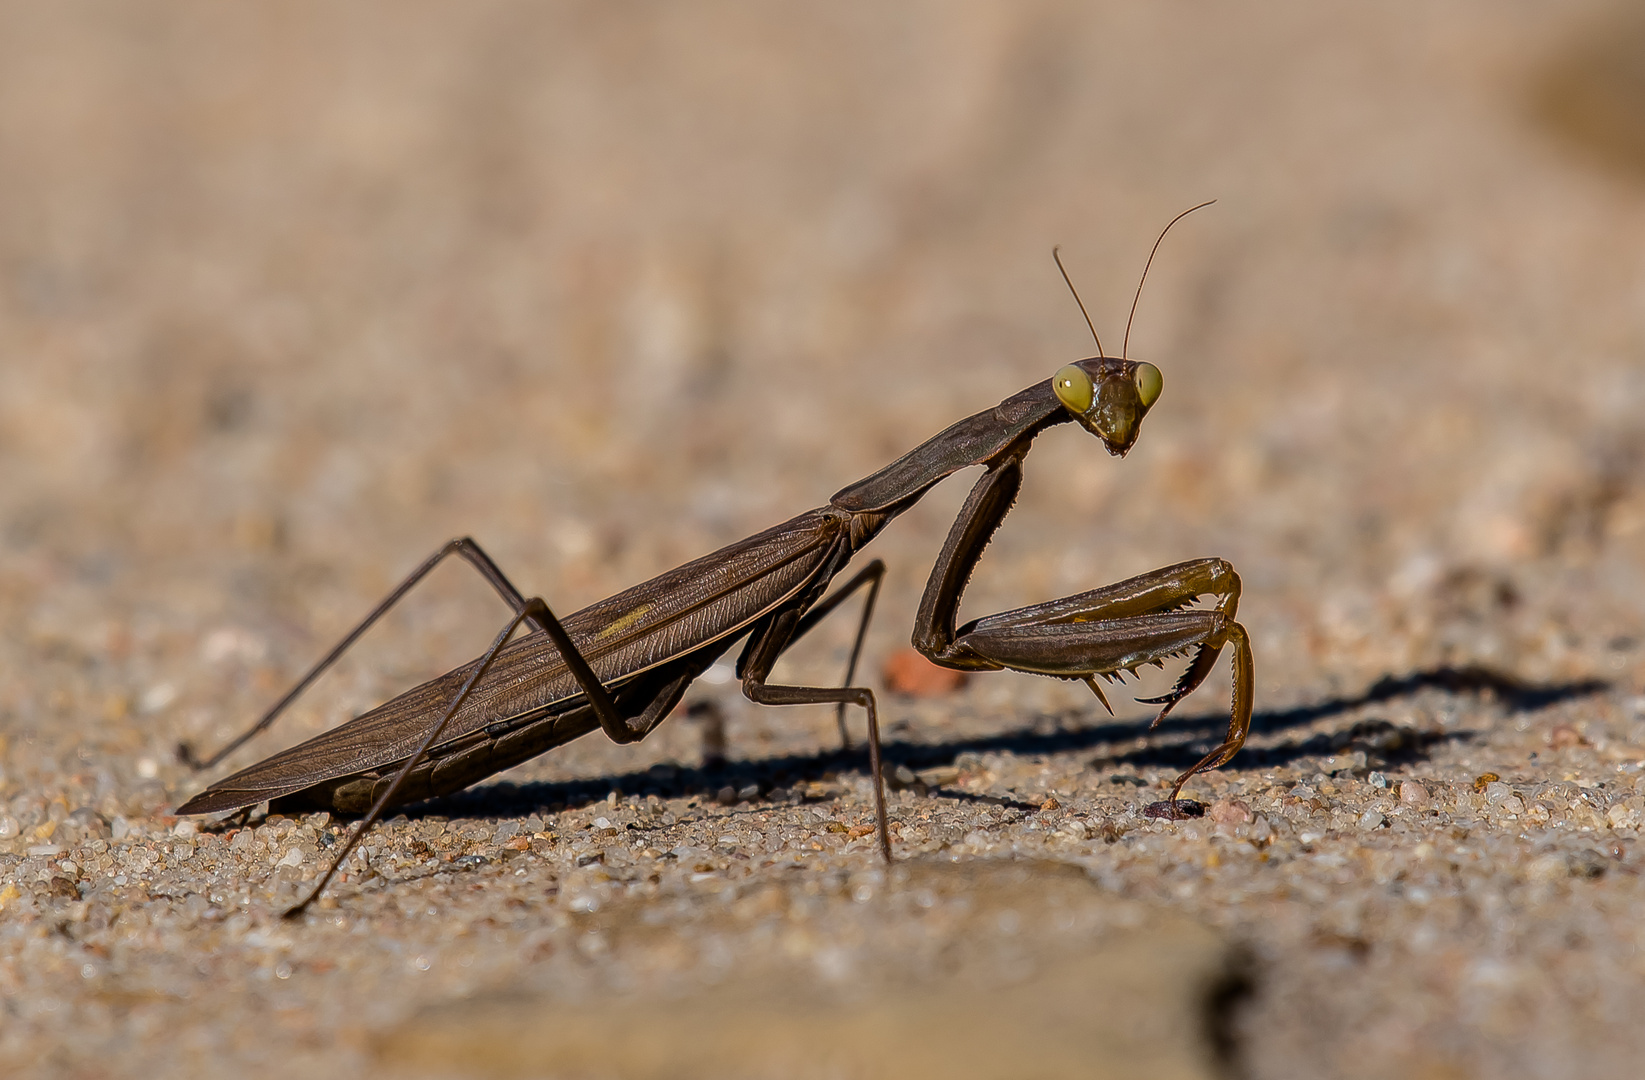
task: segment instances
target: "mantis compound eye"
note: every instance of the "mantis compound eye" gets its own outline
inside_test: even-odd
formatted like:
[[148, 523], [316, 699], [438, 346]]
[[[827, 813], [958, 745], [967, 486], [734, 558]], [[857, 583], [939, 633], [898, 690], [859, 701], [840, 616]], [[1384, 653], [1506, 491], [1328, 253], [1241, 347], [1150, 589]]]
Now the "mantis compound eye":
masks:
[[1134, 376], [1139, 402], [1144, 409], [1149, 408], [1159, 397], [1163, 388], [1163, 376], [1159, 369], [1150, 363], [1142, 362], [1137, 364]]
[[[1052, 384], [1056, 396], [1069, 410], [1078, 416], [1085, 414], [1092, 406], [1095, 395], [1094, 384], [1089, 374], [1077, 364], [1068, 364], [1053, 375]], [[1158, 384], [1158, 374], [1155, 368], [1157, 388]]]

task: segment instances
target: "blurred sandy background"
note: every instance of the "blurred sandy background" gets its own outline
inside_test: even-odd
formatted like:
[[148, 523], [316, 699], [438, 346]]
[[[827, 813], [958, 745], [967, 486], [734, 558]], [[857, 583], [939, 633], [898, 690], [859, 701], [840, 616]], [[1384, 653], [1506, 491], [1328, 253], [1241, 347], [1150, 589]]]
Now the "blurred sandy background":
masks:
[[[1152, 239], [1176, 212], [1211, 197], [1161, 248], [1131, 332], [1130, 353], [1163, 369], [1166, 389], [1131, 456], [1114, 462], [1071, 425], [1046, 436], [1028, 461], [1028, 486], [967, 596], [970, 615], [1065, 594], [1183, 558], [1218, 553], [1243, 573], [1263, 709], [1304, 704], [1414, 671], [1478, 664], [1533, 685], [1597, 678], [1638, 693], [1645, 654], [1645, 21], [1612, 3], [1084, 4], [25, 4], [0, 7], [0, 798], [37, 801], [47, 788], [163, 809], [194, 784], [169, 758], [179, 737], [213, 743], [237, 728], [414, 563], [450, 536], [473, 534], [524, 589], [567, 611], [812, 506], [930, 435], [1094, 350], [1049, 257], [1057, 243], [1112, 353]], [[479, 651], [501, 610], [454, 568], [306, 707], [288, 737]], [[893, 570], [869, 646], [881, 658], [905, 642], [919, 588], [966, 485], [942, 488], [875, 544]], [[971, 691], [1025, 710], [1088, 707], [1078, 688], [1004, 675]], [[570, 755], [594, 776], [626, 759], [592, 744]], [[826, 746], [830, 716], [791, 721]]]

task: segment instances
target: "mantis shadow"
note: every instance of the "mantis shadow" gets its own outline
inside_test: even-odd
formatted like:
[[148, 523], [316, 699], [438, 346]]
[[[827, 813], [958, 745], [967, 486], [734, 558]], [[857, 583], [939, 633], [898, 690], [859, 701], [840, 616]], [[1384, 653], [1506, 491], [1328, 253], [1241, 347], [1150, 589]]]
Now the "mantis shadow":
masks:
[[[410, 816], [515, 816], [587, 806], [615, 791], [666, 798], [697, 797], [729, 804], [745, 800], [806, 801], [797, 788], [839, 773], [865, 770], [867, 757], [860, 749], [731, 760], [703, 767], [662, 766], [605, 777], [549, 782], [497, 782], [403, 809]], [[1144, 746], [1133, 745], [1149, 733], [1147, 720], [1082, 724], [1075, 714], [1038, 717], [1031, 725], [992, 736], [954, 739], [935, 743], [893, 740], [881, 744], [888, 774], [956, 765], [962, 756], [1001, 753], [1030, 757], [1132, 745], [1123, 751], [1098, 754], [1090, 764], [1101, 769], [1119, 765], [1179, 770], [1197, 761], [1226, 730], [1227, 714], [1209, 712], [1169, 718]], [[1398, 676], [1386, 675], [1361, 692], [1283, 709], [1257, 711], [1250, 732], [1259, 737], [1301, 728], [1322, 719], [1431, 690], [1497, 701], [1511, 713], [1529, 712], [1610, 689], [1610, 684], [1597, 679], [1535, 684], [1480, 665], [1438, 667]], [[1269, 768], [1305, 758], [1361, 749], [1386, 767], [1425, 759], [1435, 744], [1476, 738], [1479, 730], [1429, 732], [1368, 718], [1339, 733], [1317, 732], [1273, 746], [1248, 747], [1226, 768]], [[1000, 802], [1000, 796], [970, 794], [943, 788], [943, 798]]]

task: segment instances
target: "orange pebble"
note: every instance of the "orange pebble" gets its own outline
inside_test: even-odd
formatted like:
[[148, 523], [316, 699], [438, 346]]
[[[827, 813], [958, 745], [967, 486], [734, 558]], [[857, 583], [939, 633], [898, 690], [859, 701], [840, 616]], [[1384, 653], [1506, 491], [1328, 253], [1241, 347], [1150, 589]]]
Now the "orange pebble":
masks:
[[887, 690], [892, 693], [915, 697], [935, 697], [955, 691], [964, 685], [967, 679], [967, 673], [937, 666], [912, 648], [904, 648], [893, 654], [886, 662], [882, 670], [882, 680]]

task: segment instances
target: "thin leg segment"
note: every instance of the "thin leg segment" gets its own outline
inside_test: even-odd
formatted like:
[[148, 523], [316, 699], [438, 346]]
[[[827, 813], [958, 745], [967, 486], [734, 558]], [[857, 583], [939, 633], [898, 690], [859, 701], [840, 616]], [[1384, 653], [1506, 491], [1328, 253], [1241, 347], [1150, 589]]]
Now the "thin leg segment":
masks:
[[[772, 685], [765, 681], [779, 657], [801, 634], [816, 625], [816, 618], [799, 616], [795, 608], [777, 613], [750, 641], [739, 663], [744, 694], [752, 702], [771, 705], [823, 704], [828, 703], [855, 704], [864, 708], [867, 718], [870, 764], [874, 785], [877, 829], [883, 858], [889, 864], [891, 857], [876, 700], [871, 690], [865, 687], [816, 687]], [[876, 590], [884, 565], [872, 565], [828, 599], [835, 604], [849, 591], [872, 577]], [[859, 627], [859, 646], [863, 630]]]
[[889, 864], [892, 860], [888, 828], [889, 824], [885, 798], [876, 702], [871, 690], [864, 687], [814, 687], [770, 685], [746, 676], [742, 688], [751, 701], [768, 705], [791, 705], [828, 703], [857, 704], [866, 710], [871, 771], [873, 775], [877, 829], [883, 859]]
[[338, 868], [382, 814], [411, 772], [438, 738], [474, 687], [493, 663], [497, 655], [522, 622], [528, 619], [548, 621], [553, 619], [541, 599], [534, 598], [525, 603], [495, 639], [436, 724], [432, 725], [415, 751], [404, 763], [389, 786], [378, 797], [365, 817], [356, 825], [349, 838], [310, 892], [302, 901], [284, 913], [287, 918], [299, 916], [320, 894]]
[[643, 737], [663, 719], [682, 696], [688, 683], [701, 671], [697, 668], [689, 669], [661, 686], [638, 718], [638, 726], [633, 726], [619, 715], [614, 702], [574, 646], [558, 620], [539, 597], [522, 601], [522, 606], [489, 647], [435, 724], [431, 725], [411, 756], [406, 759], [388, 784], [375, 788], [372, 806], [306, 898], [285, 913], [288, 918], [298, 915], [319, 895], [334, 873], [388, 806], [392, 805], [413, 771], [427, 756], [429, 751], [522, 622], [529, 621], [545, 629], [560, 646], [563, 658], [572, 668], [597, 714], [601, 709], [597, 696], [628, 738], [620, 741], [635, 741]]
[[269, 727], [290, 704], [344, 654], [375, 623], [449, 555], [458, 554], [474, 568], [510, 606], [517, 615], [548, 636], [587, 696], [602, 729], [614, 742], [627, 743], [641, 739], [657, 721], [646, 716], [637, 729], [621, 716], [611, 697], [555, 615], [541, 600], [528, 601], [477, 543], [465, 536], [446, 543], [407, 577], [257, 722], [209, 758], [197, 761], [186, 743], [178, 747], [179, 757], [198, 771], [212, 766], [253, 737]]
[[[883, 560], [874, 559], [849, 581], [813, 607], [800, 621], [789, 643], [791, 645], [805, 635], [837, 606], [865, 583], [871, 585], [863, 608], [842, 686], [849, 686], [852, 682], [886, 568]], [[847, 702], [842, 700], [835, 713], [843, 749], [848, 751], [852, 748], [844, 717]]]
[[[195, 757], [189, 743], [178, 745], [178, 759], [198, 771], [212, 767], [246, 742], [269, 727], [285, 709], [330, 667], [371, 627], [448, 556], [458, 554], [475, 569], [510, 607], [518, 615], [526, 609], [527, 601], [478, 544], [467, 536], [448, 541], [409, 575], [251, 727], [208, 758], [202, 760]], [[528, 619], [540, 630], [547, 630], [543, 623], [528, 615]]]

